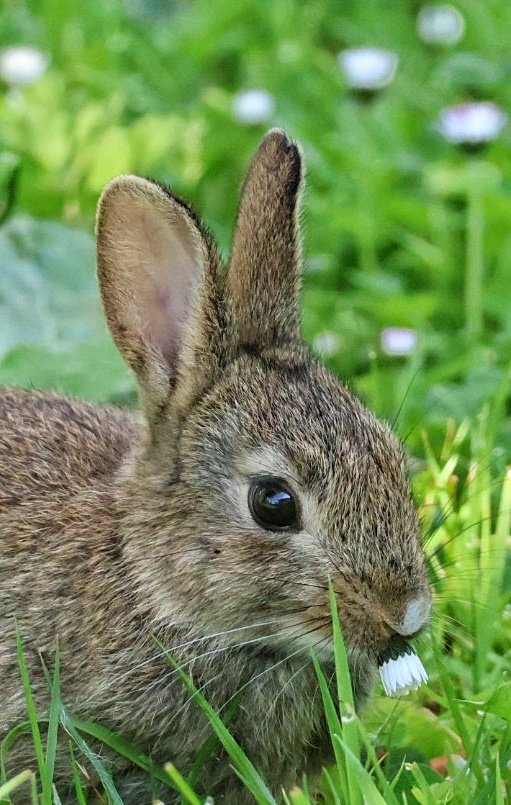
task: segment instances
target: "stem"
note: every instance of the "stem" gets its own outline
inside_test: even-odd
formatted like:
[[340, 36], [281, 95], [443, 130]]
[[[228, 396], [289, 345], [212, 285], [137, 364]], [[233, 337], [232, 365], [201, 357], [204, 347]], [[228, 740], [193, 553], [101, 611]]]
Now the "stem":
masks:
[[483, 288], [484, 266], [483, 239], [484, 227], [483, 204], [483, 198], [475, 176], [471, 179], [467, 195], [467, 221], [466, 254], [465, 299], [465, 324], [467, 340], [472, 343], [476, 342], [481, 336], [483, 329]]

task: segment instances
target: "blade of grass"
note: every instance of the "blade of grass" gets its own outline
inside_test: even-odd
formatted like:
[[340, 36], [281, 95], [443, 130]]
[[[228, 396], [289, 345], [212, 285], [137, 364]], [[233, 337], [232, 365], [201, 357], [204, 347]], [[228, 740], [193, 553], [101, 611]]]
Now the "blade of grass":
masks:
[[201, 692], [195, 686], [186, 673], [166, 651], [167, 658], [180, 677], [189, 692], [208, 719], [224, 748], [233, 762], [234, 770], [254, 796], [257, 802], [263, 805], [277, 805], [276, 801], [259, 773], [237, 742], [227, 729], [218, 715]]
[[32, 782], [35, 774], [30, 770], [24, 770], [11, 779], [0, 786], [0, 799], [8, 799], [12, 793], [27, 782]]
[[171, 779], [174, 785], [181, 794], [190, 805], [202, 805], [201, 800], [191, 787], [185, 778], [180, 773], [172, 763], [166, 763], [164, 769]]
[[[360, 752], [357, 724], [351, 678], [346, 650], [339, 619], [335, 594], [331, 582], [329, 582], [329, 592], [333, 632], [334, 655], [338, 698], [344, 739], [354, 754], [358, 756]], [[347, 718], [342, 720], [342, 704], [347, 705]]]
[[[219, 743], [219, 737], [214, 731], [206, 740], [200, 749], [194, 760], [193, 764], [187, 779], [189, 784], [193, 789], [197, 784], [201, 773], [209, 759], [212, 757]], [[239, 707], [239, 700], [235, 699], [226, 710], [222, 720], [227, 729]]]
[[502, 781], [500, 767], [500, 763], [498, 753], [495, 760], [495, 805], [505, 805], [503, 792], [502, 789]]
[[333, 780], [327, 768], [323, 769], [323, 774], [327, 782], [334, 801], [334, 805], [342, 805], [342, 802], [338, 794], [338, 791]]
[[[329, 594], [332, 622], [335, 668], [339, 711], [341, 715], [342, 736], [347, 745], [356, 757], [360, 757], [360, 750], [359, 735], [357, 726], [358, 718], [355, 711], [353, 692], [351, 682], [348, 659], [339, 618], [335, 593], [331, 582], [329, 579]], [[353, 799], [353, 805], [357, 805], [361, 800], [357, 793], [357, 789], [352, 778], [351, 768], [350, 764], [346, 764], [348, 788]]]
[[[374, 781], [370, 774], [364, 767], [357, 756], [352, 751], [345, 740], [340, 735], [335, 735], [334, 740], [338, 742], [342, 749], [353, 780], [355, 781], [357, 787], [357, 791], [361, 796], [357, 797], [367, 805], [387, 805], [386, 801], [378, 790]], [[349, 800], [350, 805], [353, 800]]]
[[335, 736], [342, 734], [342, 727], [339, 716], [330, 692], [325, 676], [317, 659], [312, 651], [312, 660], [318, 680], [323, 703], [323, 706], [335, 757], [336, 764], [339, 775], [339, 781], [343, 802], [350, 802], [350, 797], [349, 780], [344, 755], [338, 743], [334, 740]]
[[60, 713], [60, 722], [62, 726], [85, 757], [95, 770], [109, 799], [110, 805], [123, 805], [123, 802], [116, 789], [111, 776], [104, 764], [79, 733], [75, 727], [72, 720], [68, 715], [66, 709], [61, 704]]
[[73, 785], [77, 801], [77, 805], [87, 805], [84, 791], [78, 767], [71, 742], [70, 742], [69, 746], [71, 761]]
[[53, 785], [54, 768], [57, 744], [59, 721], [59, 714], [61, 702], [60, 697], [60, 655], [58, 641], [56, 647], [52, 684], [51, 682], [51, 697], [46, 747], [45, 770], [45, 779]]
[[45, 772], [45, 761], [43, 745], [39, 728], [38, 718], [30, 682], [23, 646], [21, 635], [18, 627], [16, 625], [16, 646], [18, 663], [26, 705], [27, 713], [32, 735], [32, 739], [38, 768], [43, 788], [42, 797], [43, 805], [52, 805], [51, 796], [51, 787], [48, 791], [48, 785]]
[[[376, 755], [375, 749], [362, 723], [359, 718], [358, 723], [358, 728], [371, 765], [372, 770], [378, 779], [380, 786], [385, 798], [386, 805], [400, 805], [399, 801], [394, 792], [392, 786], [389, 782], [382, 769], [381, 764]], [[404, 767], [404, 761], [398, 773], [398, 778]]]
[[420, 800], [423, 805], [436, 805], [435, 799], [431, 792], [428, 784], [419, 766], [415, 762], [411, 764], [411, 772], [418, 785], [420, 792], [422, 796]]
[[454, 689], [451, 682], [446, 668], [440, 657], [440, 652], [435, 639], [432, 638], [431, 644], [441, 683], [459, 735], [462, 741], [467, 754], [471, 751], [472, 743], [457, 701], [455, 695]]
[[5, 763], [7, 756], [10, 750], [15, 743], [22, 735], [31, 731], [31, 725], [28, 720], [13, 727], [4, 737], [0, 744], [0, 784], [6, 782], [7, 778]]
[[[478, 582], [473, 592], [475, 606], [473, 615], [476, 628], [475, 640], [474, 689], [478, 692], [484, 685], [484, 677], [488, 661], [488, 655], [494, 638], [495, 618], [489, 607], [489, 599], [494, 582], [495, 573], [493, 569], [495, 558], [493, 551], [493, 536], [491, 532], [491, 477], [490, 466], [484, 458], [488, 449], [487, 440], [487, 430], [488, 410], [486, 406], [481, 413], [479, 426], [475, 431], [472, 438], [478, 470], [474, 480], [472, 495], [473, 505], [473, 520], [480, 523], [476, 531], [479, 542], [479, 547], [477, 559], [479, 572], [476, 577]], [[476, 605], [480, 602], [485, 602], [485, 607]]]
[[486, 606], [478, 608], [479, 614], [479, 628], [477, 636], [477, 648], [479, 657], [480, 679], [488, 663], [488, 658], [494, 639], [499, 620], [497, 616], [504, 578], [508, 536], [511, 528], [511, 471], [508, 467], [502, 485], [496, 525], [493, 533], [482, 533], [480, 559], [481, 599]]
[[100, 741], [111, 748], [119, 754], [148, 773], [152, 774], [155, 778], [172, 788], [171, 783], [165, 772], [152, 761], [150, 757], [141, 753], [127, 741], [116, 733], [99, 724], [79, 719], [67, 714], [68, 720], [79, 733], [84, 733]]

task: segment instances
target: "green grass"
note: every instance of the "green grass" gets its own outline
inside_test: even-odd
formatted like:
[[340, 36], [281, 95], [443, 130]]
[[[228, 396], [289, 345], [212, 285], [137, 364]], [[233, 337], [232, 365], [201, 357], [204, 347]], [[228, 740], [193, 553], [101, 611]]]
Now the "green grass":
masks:
[[[28, 0], [8, 4], [0, 18], [0, 47], [27, 42], [50, 53], [50, 68], [39, 81], [19, 92], [0, 87], [0, 383], [52, 388], [96, 400], [134, 404], [133, 383], [105, 332], [94, 275], [93, 217], [101, 186], [116, 173], [134, 172], [166, 182], [198, 207], [227, 255], [236, 208], [236, 191], [251, 152], [267, 127], [281, 124], [302, 142], [309, 168], [305, 203], [304, 333], [314, 347], [333, 334], [325, 359], [334, 371], [349, 381], [374, 411], [392, 421], [414, 460], [413, 485], [423, 524], [435, 600], [431, 628], [418, 647], [431, 681], [411, 698], [395, 703], [378, 692], [362, 718], [353, 717], [340, 631], [335, 632], [339, 709], [317, 671], [336, 761], [318, 784], [328, 805], [341, 802], [498, 804], [511, 800], [511, 474], [511, 276], [511, 136], [509, 128], [484, 154], [468, 156], [443, 141], [433, 129], [441, 107], [476, 97], [493, 100], [510, 111], [509, 46], [511, 6], [507, 0], [456, 0], [466, 20], [465, 38], [453, 49], [430, 49], [418, 40], [414, 21], [420, 4], [402, 0], [307, 0], [193, 1], [111, 0], [82, 5], [69, 0]], [[114, 778], [92, 749], [97, 739], [182, 793], [183, 801], [196, 803], [201, 768], [221, 740], [246, 783], [266, 802], [265, 784], [200, 693], [193, 695], [211, 719], [213, 731], [187, 780], [171, 766], [158, 770], [147, 757], [102, 726], [76, 720], [60, 702], [58, 657], [49, 678], [53, 705], [45, 720], [36, 711], [19, 641], [20, 682], [27, 704], [27, 721], [13, 727], [0, 743], [0, 803], [22, 787], [34, 803], [58, 803], [52, 780], [56, 738], [70, 748], [76, 801], [87, 802], [80, 766], [84, 758], [95, 766], [107, 802], [118, 802]], [[396, 81], [371, 104], [360, 104], [349, 94], [336, 63], [342, 48], [367, 43], [395, 49], [401, 58]], [[237, 90], [262, 87], [274, 96], [275, 112], [265, 124], [247, 127], [233, 117], [232, 102]], [[409, 327], [418, 333], [418, 349], [404, 358], [387, 355], [379, 340], [384, 327]], [[8, 781], [4, 765], [15, 741], [31, 734], [36, 764]], [[293, 805], [313, 802], [314, 781], [299, 781], [286, 798]]]

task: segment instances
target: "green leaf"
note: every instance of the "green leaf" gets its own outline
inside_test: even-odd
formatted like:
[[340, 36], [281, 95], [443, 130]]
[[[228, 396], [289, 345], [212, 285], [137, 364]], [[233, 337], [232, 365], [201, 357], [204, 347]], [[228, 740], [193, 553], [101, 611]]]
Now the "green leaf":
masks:
[[14, 346], [31, 344], [50, 347], [76, 342], [91, 336], [104, 327], [95, 274], [94, 240], [89, 234], [55, 222], [33, 220], [27, 217], [16, 217], [0, 229], [0, 356]]
[[484, 704], [478, 706], [487, 712], [495, 714], [508, 721], [511, 721], [511, 683], [506, 683], [497, 689]]

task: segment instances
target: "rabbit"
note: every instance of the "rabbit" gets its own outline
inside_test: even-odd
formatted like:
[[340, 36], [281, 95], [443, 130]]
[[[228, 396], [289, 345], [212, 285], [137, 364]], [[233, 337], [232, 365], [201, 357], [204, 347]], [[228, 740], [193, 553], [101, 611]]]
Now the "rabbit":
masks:
[[[222, 715], [237, 700], [229, 729], [262, 774], [276, 799], [304, 773], [315, 774], [330, 758], [329, 740], [311, 652], [312, 647], [332, 677], [333, 653], [328, 580], [336, 593], [357, 708], [370, 696], [379, 655], [395, 635], [414, 636], [426, 626], [432, 606], [418, 520], [405, 474], [403, 448], [397, 437], [321, 364], [301, 338], [300, 294], [301, 244], [298, 219], [303, 178], [301, 149], [280, 129], [265, 135], [252, 160], [242, 190], [229, 267], [225, 270], [214, 242], [194, 211], [164, 186], [131, 175], [113, 179], [100, 197], [97, 221], [97, 272], [110, 335], [138, 382], [141, 413], [87, 403], [49, 393], [7, 389], [0, 396], [0, 738], [26, 715], [16, 656], [16, 624], [20, 632], [39, 713], [47, 716], [50, 696], [42, 662], [51, 667], [58, 640], [61, 660], [62, 700], [74, 716], [93, 720], [119, 733], [159, 763], [171, 761], [185, 776], [212, 728], [169, 661], [165, 648]], [[255, 802], [219, 747], [203, 770], [199, 790], [228, 805]], [[98, 744], [127, 804], [150, 803], [153, 792], [147, 774]], [[31, 739], [22, 736], [9, 751], [8, 770], [13, 773], [34, 763]], [[64, 739], [57, 757], [56, 785], [62, 799], [69, 792], [68, 748]], [[175, 801], [171, 787], [158, 793], [166, 803]], [[18, 792], [13, 802], [28, 802]]]

